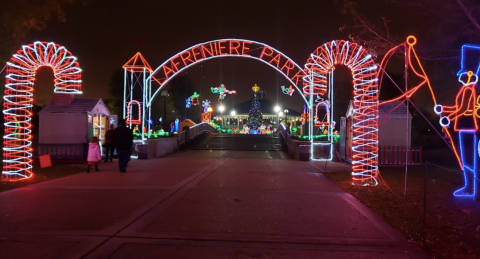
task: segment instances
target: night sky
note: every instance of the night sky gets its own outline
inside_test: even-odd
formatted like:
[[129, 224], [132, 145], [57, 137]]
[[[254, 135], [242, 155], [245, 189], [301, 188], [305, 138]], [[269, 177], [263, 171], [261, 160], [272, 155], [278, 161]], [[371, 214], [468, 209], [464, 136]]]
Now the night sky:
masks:
[[[346, 16], [341, 16], [339, 7], [327, 1], [159, 1], [92, 0], [86, 5], [77, 4], [66, 9], [66, 23], [52, 21], [45, 30], [31, 34], [29, 43], [35, 40], [52, 41], [64, 46], [77, 57], [83, 72], [83, 98], [101, 97], [108, 98], [108, 85], [112, 72], [120, 67], [139, 50], [154, 69], [169, 58], [179, 52], [198, 43], [223, 38], [240, 38], [262, 42], [279, 50], [291, 58], [302, 67], [311, 52], [327, 41], [335, 39], [346, 39], [347, 35], [340, 33], [338, 28], [345, 23]], [[183, 74], [188, 76], [193, 82], [202, 99], [206, 98], [215, 103], [217, 96], [210, 93], [209, 88], [223, 83], [230, 89], [237, 90], [238, 94], [232, 97], [228, 96], [225, 101], [226, 107], [251, 99], [251, 88], [255, 83], [268, 93], [266, 98], [301, 112], [303, 103], [297, 91], [292, 97], [282, 94], [280, 85], [291, 85], [281, 74], [261, 62], [250, 59], [236, 58], [219, 58], [200, 63], [186, 70]], [[41, 105], [46, 103], [52, 98], [53, 92], [52, 74], [48, 72], [39, 71], [35, 93], [36, 103]], [[350, 79], [347, 71], [345, 78], [346, 86], [340, 86], [339, 91], [351, 95]]]

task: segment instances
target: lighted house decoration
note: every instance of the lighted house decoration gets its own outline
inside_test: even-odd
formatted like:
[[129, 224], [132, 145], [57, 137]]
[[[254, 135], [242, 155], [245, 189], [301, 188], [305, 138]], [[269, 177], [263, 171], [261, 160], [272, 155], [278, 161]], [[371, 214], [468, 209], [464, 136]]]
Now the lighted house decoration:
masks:
[[85, 155], [87, 144], [93, 136], [99, 137], [102, 143], [109, 125], [111, 115], [101, 98], [85, 99], [74, 99], [72, 94], [54, 94], [53, 100], [44, 107], [39, 113], [39, 144], [38, 151], [38, 155], [49, 154], [53, 157], [74, 157], [83, 158]]

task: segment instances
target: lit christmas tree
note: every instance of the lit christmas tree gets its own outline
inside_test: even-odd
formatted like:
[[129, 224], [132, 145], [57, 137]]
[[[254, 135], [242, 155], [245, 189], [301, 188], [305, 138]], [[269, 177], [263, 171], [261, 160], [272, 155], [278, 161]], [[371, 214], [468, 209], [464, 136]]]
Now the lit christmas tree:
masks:
[[254, 97], [252, 101], [252, 106], [249, 112], [249, 123], [250, 129], [258, 129], [263, 122], [263, 118], [262, 113], [260, 106], [260, 104], [257, 97], [257, 93], [260, 88], [255, 84], [255, 86], [251, 88], [254, 92]]

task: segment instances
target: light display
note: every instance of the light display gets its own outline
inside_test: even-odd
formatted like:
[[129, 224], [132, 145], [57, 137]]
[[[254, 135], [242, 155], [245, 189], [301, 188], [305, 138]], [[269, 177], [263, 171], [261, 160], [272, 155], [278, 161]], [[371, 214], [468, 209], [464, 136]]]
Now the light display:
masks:
[[[127, 109], [128, 103], [134, 101], [134, 92], [140, 90], [141, 90], [142, 94], [141, 111], [139, 118], [141, 122], [141, 127], [140, 127], [142, 142], [145, 140], [145, 136], [151, 136], [151, 124], [145, 124], [146, 120], [151, 117], [151, 108], [146, 106], [147, 102], [151, 96], [151, 79], [147, 79], [153, 71], [148, 63], [139, 51], [135, 55], [122, 66], [124, 70], [124, 88], [123, 101], [124, 105], [123, 110], [123, 116], [128, 119]], [[147, 133], [149, 134], [142, 134]]]
[[[477, 149], [475, 145], [477, 142], [476, 133], [479, 129], [477, 119], [480, 118], [476, 112], [479, 108], [480, 104], [477, 104], [476, 87], [478, 80], [478, 76], [471, 71], [467, 72], [461, 72], [459, 76], [459, 81], [462, 85], [456, 97], [455, 105], [451, 106], [446, 106], [438, 104], [434, 107], [435, 112], [441, 116], [440, 123], [443, 127], [449, 127], [451, 121], [454, 121], [454, 131], [458, 132], [459, 136], [459, 146], [462, 166], [463, 170], [465, 185], [454, 192], [454, 196], [465, 197], [473, 197], [476, 195], [477, 169]], [[464, 60], [462, 55], [462, 70], [464, 65]], [[471, 144], [473, 140], [473, 146]]]
[[202, 122], [210, 122], [211, 120], [211, 114], [213, 110], [210, 106], [210, 104], [211, 104], [209, 100], [205, 100], [202, 102], [202, 106], [204, 111], [202, 114]]
[[68, 94], [81, 94], [81, 70], [76, 58], [64, 47], [52, 42], [42, 42], [38, 41], [31, 44], [25, 45], [13, 55], [7, 64], [7, 68], [6, 83], [4, 93], [4, 139], [2, 180], [7, 181], [15, 181], [29, 178], [33, 176], [32, 167], [32, 141], [31, 130], [32, 126], [31, 121], [33, 101], [33, 89], [35, 78], [35, 74], [38, 68], [47, 66], [52, 68], [54, 76], [54, 92]]
[[296, 89], [293, 89], [291, 85], [289, 88], [284, 88], [286, 87], [282, 85], [281, 88], [283, 93], [288, 95], [291, 96], [292, 96], [295, 90]]
[[[328, 89], [328, 85], [331, 81], [334, 65], [343, 64], [351, 69], [354, 85], [354, 122], [353, 159], [352, 174], [355, 182], [368, 180], [373, 178], [376, 184], [376, 177], [378, 173], [377, 160], [378, 153], [377, 120], [378, 109], [377, 92], [377, 67], [368, 53], [359, 45], [345, 41], [333, 41], [319, 47], [310, 57], [304, 70], [281, 52], [265, 44], [259, 42], [239, 39], [220, 39], [195, 45], [176, 54], [163, 63], [147, 76], [145, 81], [147, 84], [158, 83], [157, 89], [144, 96], [144, 104], [150, 107], [157, 94], [161, 92], [163, 87], [175, 76], [191, 66], [210, 59], [222, 57], [239, 57], [257, 60], [273, 68], [284, 76], [298, 92], [307, 105], [312, 104], [309, 110], [309, 119], [313, 118], [313, 99], [307, 100], [307, 96], [315, 96], [324, 95]], [[312, 130], [308, 130], [309, 137], [313, 135]], [[333, 106], [333, 98], [329, 98], [331, 106]], [[298, 88], [299, 84], [303, 85], [303, 89]], [[219, 102], [223, 99], [219, 95]], [[314, 127], [312, 122], [309, 127]], [[150, 84], [148, 90], [152, 90]]]
[[202, 100], [202, 106], [204, 110], [204, 113], [207, 113], [209, 108], [210, 108], [211, 104], [212, 103], [208, 100], [204, 100], [203, 102]]
[[178, 133], [179, 131], [179, 120], [178, 118], [173, 122], [171, 124], [171, 133]]
[[199, 99], [197, 99], [201, 96], [195, 92], [194, 93], [194, 94], [188, 98], [186, 100], [186, 108], [191, 108], [192, 105], [199, 105]]
[[[471, 146], [472, 140], [475, 146], [477, 139], [475, 133], [478, 129], [478, 124], [480, 101], [479, 99], [475, 100], [476, 96], [475, 88], [479, 76], [473, 71], [479, 71], [480, 63], [480, 46], [464, 45], [461, 52], [461, 69], [457, 74], [462, 85], [456, 97], [456, 103], [452, 106], [445, 106], [438, 104], [429, 79], [425, 71], [415, 50], [414, 45], [418, 42], [414, 36], [409, 36], [405, 43], [399, 45], [391, 49], [383, 59], [380, 66], [384, 68], [386, 64], [396, 51], [401, 48], [405, 48], [407, 63], [407, 67], [410, 68], [414, 75], [421, 79], [418, 84], [397, 97], [381, 103], [380, 105], [403, 99], [408, 99], [411, 97], [424, 86], [427, 86], [434, 103], [434, 110], [436, 114], [441, 115], [440, 123], [445, 133], [445, 138], [450, 139], [450, 146], [464, 174], [465, 186], [455, 191], [454, 195], [458, 197], [472, 197], [476, 195], [476, 178], [478, 149], [469, 150], [467, 147]], [[459, 153], [455, 142], [449, 129], [452, 121], [455, 123], [453, 130], [459, 133], [459, 140], [458, 147], [461, 153]], [[382, 72], [380, 78], [384, 77]], [[469, 55], [465, 55], [468, 51]]]
[[211, 113], [209, 112], [205, 112], [201, 114], [202, 116], [202, 122], [210, 122], [211, 120]]
[[226, 96], [226, 94], [236, 94], [236, 91], [234, 90], [228, 90], [225, 86], [224, 84], [219, 85], [221, 86], [215, 87], [211, 87], [211, 92], [219, 95], [218, 100], [221, 104], [222, 103], [221, 100], [223, 100]]
[[260, 87], [259, 88], [256, 84], [251, 88], [254, 92], [254, 97], [252, 101], [252, 106], [249, 112], [248, 123], [249, 126], [251, 130], [257, 130], [263, 122], [263, 118], [262, 113], [260, 106], [260, 104], [257, 97], [257, 92], [259, 91]]
[[310, 119], [310, 113], [308, 105], [304, 105], [304, 109], [302, 114], [301, 115], [301, 119], [302, 125], [309, 121]]
[[[260, 42], [242, 39], [221, 39], [197, 44], [174, 55], [155, 69], [148, 79], [154, 79], [159, 85], [158, 89], [154, 92], [149, 101], [147, 106], [150, 107], [155, 96], [160, 93], [161, 89], [176, 75], [189, 67], [199, 63], [205, 61], [215, 58], [226, 57], [236, 57], [247, 58], [257, 60], [273, 68], [288, 79], [292, 85], [296, 89], [300, 92], [302, 91], [297, 86], [302, 84], [302, 81], [305, 74], [303, 69], [291, 59], [281, 52], [272, 47]], [[305, 102], [308, 102], [304, 95], [301, 95]]]
[[[314, 125], [317, 126], [326, 126], [326, 127], [330, 126], [330, 107], [329, 102], [327, 99], [326, 101], [322, 101], [317, 103], [315, 112], [315, 116]], [[319, 110], [322, 106], [323, 107], [326, 113], [324, 117], [324, 118], [319, 119]]]
[[[141, 115], [141, 106], [140, 102], [136, 100], [133, 100], [129, 102], [127, 106], [127, 115], [126, 124], [129, 125], [138, 125], [142, 124]], [[132, 106], [133, 104], [137, 104], [138, 108], [138, 119], [133, 119], [132, 110], [131, 112]]]
[[194, 93], [191, 97], [192, 106], [193, 105], [195, 106], [200, 104], [199, 101], [199, 99], [197, 99], [201, 96], [198, 93], [194, 92]]
[[[313, 103], [313, 96], [319, 96], [323, 95], [327, 92], [329, 83], [333, 83], [331, 76], [336, 65], [346, 65], [352, 72], [354, 91], [354, 99], [353, 132], [352, 149], [353, 153], [352, 170], [352, 178], [355, 183], [364, 185], [369, 184], [368, 180], [371, 180], [374, 185], [378, 184], [377, 178], [379, 173], [378, 168], [378, 80], [377, 72], [378, 67], [374, 62], [371, 55], [360, 45], [346, 41], [332, 41], [325, 44], [316, 49], [310, 56], [305, 66], [306, 74], [304, 78], [304, 84], [303, 93], [310, 96], [310, 103]], [[313, 125], [311, 125], [309, 135], [312, 135]], [[312, 139], [312, 149], [315, 144]]]

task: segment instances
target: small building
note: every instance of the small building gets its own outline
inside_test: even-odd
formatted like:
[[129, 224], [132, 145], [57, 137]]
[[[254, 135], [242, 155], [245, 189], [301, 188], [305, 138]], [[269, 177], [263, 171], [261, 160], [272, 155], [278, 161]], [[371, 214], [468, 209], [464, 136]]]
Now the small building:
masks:
[[39, 138], [38, 155], [49, 154], [53, 157], [85, 157], [87, 150], [87, 144], [93, 136], [99, 137], [102, 144], [111, 116], [106, 106], [101, 98], [81, 99], [75, 99], [73, 94], [54, 94], [53, 100], [44, 107], [39, 113]]
[[[378, 134], [379, 148], [388, 147], [411, 147], [411, 130], [412, 116], [407, 110], [406, 104], [400, 100], [379, 106], [378, 123]], [[348, 161], [352, 161], [352, 151], [353, 129], [352, 125], [353, 117], [353, 105], [351, 101], [346, 114], [346, 118], [342, 118], [340, 134], [341, 134], [340, 153], [341, 157]]]

